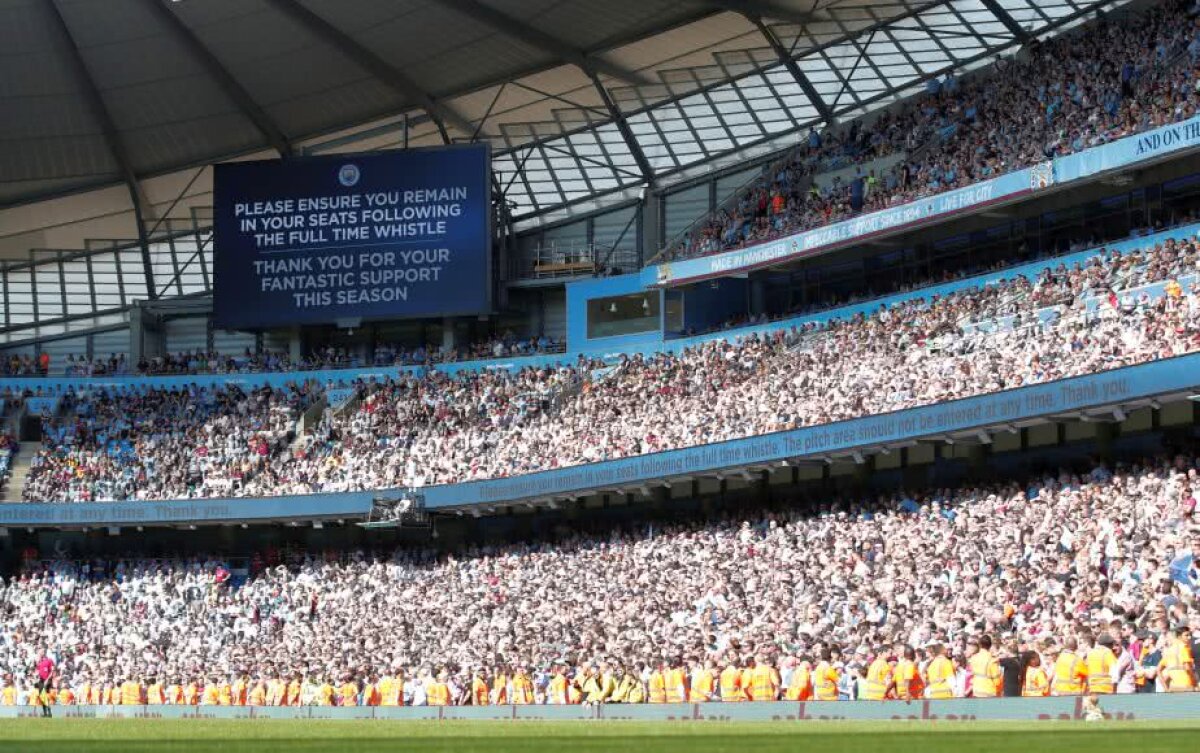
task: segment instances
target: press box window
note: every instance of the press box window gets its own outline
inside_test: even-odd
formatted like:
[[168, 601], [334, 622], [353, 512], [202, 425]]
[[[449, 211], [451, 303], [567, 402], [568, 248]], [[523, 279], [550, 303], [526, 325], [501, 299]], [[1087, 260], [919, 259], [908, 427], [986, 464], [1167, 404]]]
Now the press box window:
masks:
[[587, 319], [588, 339], [634, 334], [659, 330], [660, 312], [659, 297], [657, 293], [640, 293], [631, 295], [588, 300]]

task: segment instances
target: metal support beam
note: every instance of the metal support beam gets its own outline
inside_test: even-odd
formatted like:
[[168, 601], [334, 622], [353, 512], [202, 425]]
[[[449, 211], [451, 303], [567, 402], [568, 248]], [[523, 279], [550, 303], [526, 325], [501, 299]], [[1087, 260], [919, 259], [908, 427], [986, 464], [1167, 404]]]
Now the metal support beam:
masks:
[[816, 18], [816, 14], [798, 11], [782, 6], [771, 0], [704, 0], [706, 5], [726, 11], [745, 16], [748, 14], [756, 16], [770, 18], [802, 26], [811, 22]]
[[58, 6], [58, 0], [50, 0], [46, 5], [50, 10], [50, 16], [60, 32], [68, 50], [74, 74], [87, 102], [89, 109], [101, 126], [108, 149], [120, 168], [123, 180], [127, 187], [135, 217], [135, 221], [148, 294], [151, 299], [158, 298], [154, 280], [148, 235], [146, 231], [140, 187], [127, 151], [110, 113], [88, 69], [75, 39]]
[[804, 92], [822, 119], [827, 124], [832, 124], [835, 118], [833, 110], [822, 98], [808, 78], [800, 69], [795, 59], [774, 33], [763, 21], [761, 16], [751, 12], [743, 11], [743, 15], [754, 24], [760, 33], [768, 42], [778, 58]]
[[477, 130], [470, 120], [450, 106], [437, 100], [400, 70], [357, 42], [349, 35], [295, 0], [266, 0], [272, 5], [350, 58], [357, 64], [427, 113], [438, 129], [444, 143], [452, 142], [446, 125], [453, 126], [468, 136]]
[[587, 72], [607, 111], [621, 134], [636, 162], [643, 178], [652, 190], [656, 185], [655, 174], [649, 161], [628, 124], [625, 116], [616, 105], [595, 72]]
[[252, 123], [281, 157], [291, 156], [294, 152], [292, 144], [279, 127], [194, 33], [163, 0], [143, 0], [172, 32], [181, 44], [198, 59], [206, 71]]
[[587, 54], [550, 35], [477, 0], [435, 0], [440, 4], [511, 37], [550, 54], [562, 61], [587, 71], [592, 70], [634, 85], [647, 85], [653, 83], [638, 72]]
[[996, 0], [981, 0], [984, 6], [997, 17], [998, 20], [1010, 31], [1014, 38], [1024, 44], [1028, 43], [1032, 39], [1032, 35], [1026, 30], [1022, 28], [1003, 6]]
[[655, 173], [623, 114], [612, 99], [599, 77], [601, 73], [636, 84], [647, 83], [640, 75], [596, 58], [590, 57], [552, 37], [475, 0], [436, 0], [438, 2], [499, 31], [555, 55], [563, 61], [580, 69], [590, 80], [601, 99], [605, 110], [618, 129], [637, 164], [643, 180], [651, 187], [655, 186]]

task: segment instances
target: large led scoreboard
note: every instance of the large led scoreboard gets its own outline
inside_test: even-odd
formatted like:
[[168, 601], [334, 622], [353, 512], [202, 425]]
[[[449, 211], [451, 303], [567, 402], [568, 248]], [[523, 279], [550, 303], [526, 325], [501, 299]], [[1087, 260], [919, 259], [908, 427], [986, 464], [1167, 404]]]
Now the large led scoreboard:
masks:
[[482, 314], [490, 311], [490, 156], [487, 144], [221, 164], [215, 165], [214, 318], [217, 327], [246, 329], [391, 318]]

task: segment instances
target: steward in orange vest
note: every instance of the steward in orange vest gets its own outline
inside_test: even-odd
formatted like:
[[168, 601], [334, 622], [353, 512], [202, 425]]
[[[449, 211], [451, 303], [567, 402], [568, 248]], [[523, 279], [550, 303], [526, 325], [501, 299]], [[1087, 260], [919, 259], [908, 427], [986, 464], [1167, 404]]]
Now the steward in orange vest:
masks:
[[764, 657], [756, 657], [755, 666], [749, 675], [750, 697], [752, 701], [777, 701], [780, 682], [779, 675], [775, 668], [766, 662]]
[[676, 659], [671, 668], [667, 669], [664, 676], [666, 697], [666, 703], [683, 703], [687, 701], [687, 675], [682, 665], [682, 659]]
[[924, 683], [918, 670], [915, 650], [909, 646], [903, 646], [900, 650], [902, 654], [895, 667], [894, 678], [897, 698], [901, 700], [917, 700], [923, 698], [924, 688]]
[[1022, 697], [1044, 697], [1049, 695], [1050, 688], [1048, 676], [1041, 664], [1041, 659], [1037, 652], [1031, 651], [1026, 653], [1024, 662], [1025, 666], [1022, 684]]
[[896, 686], [893, 678], [894, 668], [897, 661], [896, 656], [890, 656], [880, 647], [868, 669], [866, 679], [865, 691], [861, 697], [867, 700], [881, 701], [891, 696]]
[[1181, 628], [1172, 634], [1169, 645], [1163, 652], [1158, 671], [1168, 692], [1189, 691], [1195, 689], [1196, 685], [1194, 658], [1191, 651], [1191, 633], [1187, 628]]
[[1064, 641], [1064, 648], [1055, 661], [1052, 684], [1052, 691], [1055, 696], [1077, 695], [1083, 693], [1087, 677], [1087, 671], [1084, 663], [1077, 653], [1077, 641], [1072, 637]]
[[1087, 673], [1087, 689], [1089, 693], [1104, 694], [1112, 694], [1114, 690], [1114, 682], [1112, 676], [1112, 670], [1116, 663], [1116, 657], [1111, 648], [1112, 638], [1106, 633], [1093, 641], [1084, 658], [1084, 662]]
[[794, 701], [805, 701], [813, 699], [813, 676], [810, 660], [806, 657], [798, 662], [792, 669], [785, 694], [785, 700]]
[[706, 702], [713, 700], [716, 694], [716, 678], [713, 661], [707, 660], [702, 668], [698, 663], [694, 663], [693, 671], [690, 684], [688, 700], [693, 703]]
[[834, 664], [834, 653], [832, 648], [823, 648], [813, 678], [813, 690], [815, 701], [838, 701], [838, 683], [840, 679], [840, 675]]
[[745, 699], [742, 689], [742, 672], [731, 660], [722, 671], [719, 676], [720, 698], [722, 702], [739, 702]]

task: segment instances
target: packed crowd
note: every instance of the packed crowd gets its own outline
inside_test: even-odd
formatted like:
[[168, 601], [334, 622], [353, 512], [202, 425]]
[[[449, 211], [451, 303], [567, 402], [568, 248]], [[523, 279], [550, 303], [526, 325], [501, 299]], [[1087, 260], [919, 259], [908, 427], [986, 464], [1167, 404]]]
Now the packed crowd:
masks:
[[[66, 439], [52, 431], [26, 487], [26, 499], [50, 501], [298, 494], [427, 485], [508, 476], [745, 437], [897, 410], [1116, 368], [1200, 350], [1200, 245], [1195, 240], [1167, 241], [1132, 253], [1100, 253], [1085, 264], [1049, 268], [1035, 280], [1020, 276], [942, 297], [915, 297], [866, 315], [732, 339], [714, 339], [681, 352], [628, 357], [613, 365], [582, 359], [556, 368], [475, 371], [451, 375], [437, 371], [356, 385], [360, 398], [351, 410], [327, 410], [302, 442], [284, 443], [280, 434], [307, 400], [302, 393], [274, 394], [260, 404], [278, 409], [271, 439], [248, 451], [245, 443], [261, 429], [242, 423], [229, 435], [216, 429], [208, 412], [191, 413], [189, 394], [175, 393], [168, 418], [156, 418], [139, 395], [115, 396]], [[105, 435], [128, 432], [144, 453], [97, 452], [91, 434]], [[139, 421], [122, 418], [144, 416], [159, 423], [171, 441], [143, 440]], [[214, 451], [207, 440], [191, 446], [192, 435], [209, 436], [215, 432], [226, 451]]]
[[20, 574], [0, 584], [0, 704], [30, 700], [33, 683], [45, 679], [58, 703], [367, 704], [650, 702], [1026, 695], [1192, 690], [1196, 684], [1190, 631], [1200, 629], [1196, 596], [1200, 535], [1194, 520], [1200, 473], [1196, 456], [1182, 454], [1111, 467], [1097, 465], [992, 485], [850, 500], [826, 498], [782, 512], [750, 512], [657, 526], [633, 523], [592, 536], [560, 529], [552, 539], [445, 552], [404, 549], [385, 554], [264, 551], [243, 567], [219, 560], [30, 561]]
[[1106, 246], [1107, 243], [1142, 238], [1173, 228], [1182, 228], [1200, 222], [1200, 214], [1194, 209], [1175, 213], [1169, 225], [1154, 227], [1136, 227], [1126, 236], [1118, 238], [1104, 238], [1092, 228], [1081, 230], [1074, 238], [1060, 238], [1053, 247], [1034, 250], [1024, 243], [1020, 245], [1013, 256], [1000, 256], [974, 264], [944, 269], [931, 276], [920, 276], [918, 280], [910, 276], [911, 270], [895, 273], [874, 281], [868, 289], [847, 293], [825, 286], [810, 291], [812, 295], [806, 303], [796, 303], [782, 310], [754, 315], [736, 314], [706, 329], [690, 328], [674, 335], [678, 337], [688, 337], [770, 323], [870, 301], [890, 295], [915, 293], [924, 289], [1008, 269]]
[[[244, 489], [253, 495], [425, 485], [508, 476], [762, 434], [935, 403], [1149, 361], [1200, 349], [1200, 289], [1195, 284], [1200, 244], [1171, 241], [1139, 253], [1100, 255], [1087, 265], [1049, 270], [1038, 279], [1012, 278], [1006, 282], [930, 300], [919, 298], [860, 317], [731, 340], [715, 339], [680, 353], [626, 358], [609, 370], [585, 361], [568, 368], [403, 379], [387, 383], [365, 399], [357, 411], [328, 418], [317, 438], [300, 453], [281, 458]], [[1165, 279], [1162, 296], [1128, 291]]]
[[140, 494], [155, 498], [209, 497], [227, 496], [251, 479], [293, 440], [295, 422], [317, 393], [315, 385], [294, 385], [279, 389], [267, 387], [245, 391], [233, 383], [221, 388], [133, 388], [122, 390], [102, 388], [88, 394], [65, 393], [59, 415], [44, 419], [42, 443], [30, 466], [23, 493], [27, 501], [87, 501], [125, 499]]
[[[1126, 136], [1190, 118], [1197, 113], [1196, 63], [1200, 56], [1200, 39], [1190, 2], [1172, 0], [1126, 19], [1101, 21], [1028, 48], [1023, 56], [1000, 61], [986, 73], [963, 81], [950, 77], [933, 81], [924, 93], [894, 115], [884, 113], [873, 123], [825, 133], [810, 132], [807, 143], [795, 151], [793, 157], [667, 250], [667, 258], [687, 258], [749, 245], [972, 184]], [[906, 153], [895, 166], [880, 173], [860, 167], [849, 180], [813, 181], [813, 175], [848, 162], [862, 164], [898, 152]]]

